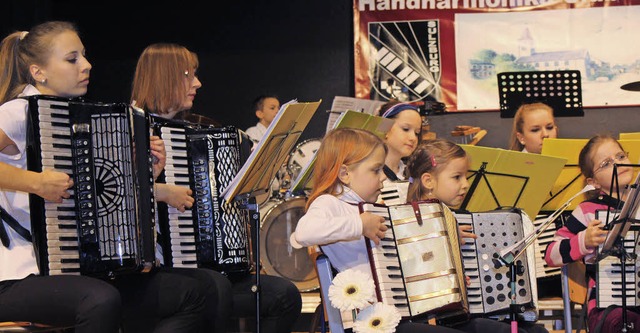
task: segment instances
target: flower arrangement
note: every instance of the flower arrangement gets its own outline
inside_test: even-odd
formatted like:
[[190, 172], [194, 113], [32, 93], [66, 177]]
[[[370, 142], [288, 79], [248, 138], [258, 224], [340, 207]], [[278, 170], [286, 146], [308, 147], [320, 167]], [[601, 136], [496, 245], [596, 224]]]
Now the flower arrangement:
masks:
[[376, 301], [374, 283], [370, 276], [362, 272], [352, 269], [348, 269], [336, 275], [333, 280], [328, 292], [332, 306], [342, 311], [351, 311], [354, 318], [353, 332], [357, 333], [394, 333], [400, 321], [401, 317], [396, 308]]

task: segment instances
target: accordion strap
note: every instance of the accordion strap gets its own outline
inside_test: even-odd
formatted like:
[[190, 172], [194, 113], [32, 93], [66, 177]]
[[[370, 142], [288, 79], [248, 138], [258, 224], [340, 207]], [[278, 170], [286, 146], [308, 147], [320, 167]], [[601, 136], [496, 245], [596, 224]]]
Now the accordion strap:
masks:
[[22, 227], [16, 219], [12, 216], [0, 205], [0, 240], [4, 246], [8, 248], [10, 244], [10, 240], [8, 236], [8, 233], [5, 227], [5, 223], [10, 227], [23, 238], [28, 241], [32, 243], [32, 236], [30, 232], [26, 228]]

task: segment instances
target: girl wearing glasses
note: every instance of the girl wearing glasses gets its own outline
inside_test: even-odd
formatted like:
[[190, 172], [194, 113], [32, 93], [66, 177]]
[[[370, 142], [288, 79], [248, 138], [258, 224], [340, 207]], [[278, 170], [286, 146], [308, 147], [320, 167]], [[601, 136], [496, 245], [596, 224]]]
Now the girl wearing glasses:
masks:
[[[598, 246], [604, 242], [608, 231], [604, 229], [605, 223], [596, 218], [596, 212], [609, 210], [614, 211], [621, 209], [626, 198], [625, 190], [634, 178], [634, 169], [630, 166], [623, 166], [619, 164], [630, 164], [628, 155], [616, 139], [608, 135], [597, 135], [590, 139], [580, 152], [579, 161], [581, 172], [585, 177], [587, 183], [595, 187], [591, 197], [578, 205], [566, 222], [564, 226], [557, 231], [553, 242], [549, 244], [546, 250], [545, 259], [550, 266], [560, 266], [579, 260], [584, 260], [589, 274], [589, 285], [591, 292], [589, 296], [588, 311], [588, 324], [590, 332], [598, 332], [595, 328], [600, 327], [600, 332], [622, 332], [622, 311], [619, 307], [606, 314], [605, 309], [596, 307], [596, 291], [595, 260], [598, 253]], [[636, 329], [640, 329], [640, 307], [628, 307], [627, 316], [627, 323], [633, 324]], [[616, 165], [616, 175], [614, 175], [614, 165]], [[617, 179], [617, 188], [614, 180], [612, 179]]]

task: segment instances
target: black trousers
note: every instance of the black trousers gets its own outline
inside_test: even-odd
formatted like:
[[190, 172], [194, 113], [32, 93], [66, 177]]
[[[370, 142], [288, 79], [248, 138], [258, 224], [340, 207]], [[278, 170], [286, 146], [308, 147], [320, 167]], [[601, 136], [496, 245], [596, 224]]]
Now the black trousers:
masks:
[[75, 326], [75, 333], [93, 332], [100, 333], [110, 333], [117, 332], [119, 326], [121, 314], [121, 299], [119, 291], [108, 283], [94, 278], [79, 276], [36, 276], [32, 275], [20, 280], [12, 280], [0, 282], [0, 321], [25, 321], [49, 324], [56, 326]]
[[203, 289], [203, 285], [198, 278], [184, 274], [178, 269], [161, 267], [155, 269], [149, 273], [128, 275], [119, 277], [111, 282], [120, 292], [123, 304], [123, 325], [125, 333], [134, 333], [152, 332], [156, 333], [173, 332], [200, 332], [203, 327], [203, 322], [206, 315], [205, 310], [207, 299], [207, 291]]
[[[261, 332], [275, 333], [290, 333], [301, 313], [302, 303], [300, 292], [292, 282], [286, 279], [280, 277], [260, 274], [260, 328]], [[255, 294], [251, 289], [255, 284], [255, 275], [250, 275], [242, 278], [232, 278], [232, 288], [233, 306], [228, 308], [222, 309], [219, 313], [222, 318], [237, 317], [256, 317], [256, 307]]]
[[[172, 273], [179, 274], [195, 279], [206, 298], [206, 303], [204, 314], [203, 332], [209, 332], [222, 333], [227, 332], [230, 318], [244, 317], [255, 318], [256, 312], [255, 294], [251, 289], [255, 282], [255, 275], [229, 278], [222, 274], [210, 269], [196, 269], [164, 268]], [[292, 331], [293, 326], [300, 315], [302, 305], [301, 296], [297, 288], [292, 282], [277, 276], [260, 275], [260, 284], [261, 288], [260, 299], [260, 318], [261, 332], [287, 333]], [[256, 327], [251, 325], [250, 330]]]

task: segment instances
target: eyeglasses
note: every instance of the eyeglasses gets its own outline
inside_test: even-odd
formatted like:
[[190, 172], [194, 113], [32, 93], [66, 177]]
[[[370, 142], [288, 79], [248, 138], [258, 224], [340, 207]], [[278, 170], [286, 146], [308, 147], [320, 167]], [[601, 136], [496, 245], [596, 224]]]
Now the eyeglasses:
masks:
[[613, 158], [609, 157], [602, 161], [594, 171], [594, 174], [601, 170], [607, 169], [613, 165], [614, 164], [624, 161], [628, 159], [628, 152], [618, 152]]
[[191, 72], [187, 70], [186, 71], [185, 69], [184, 74], [186, 77], [191, 79], [198, 76], [197, 72], [196, 71], [192, 72]]

